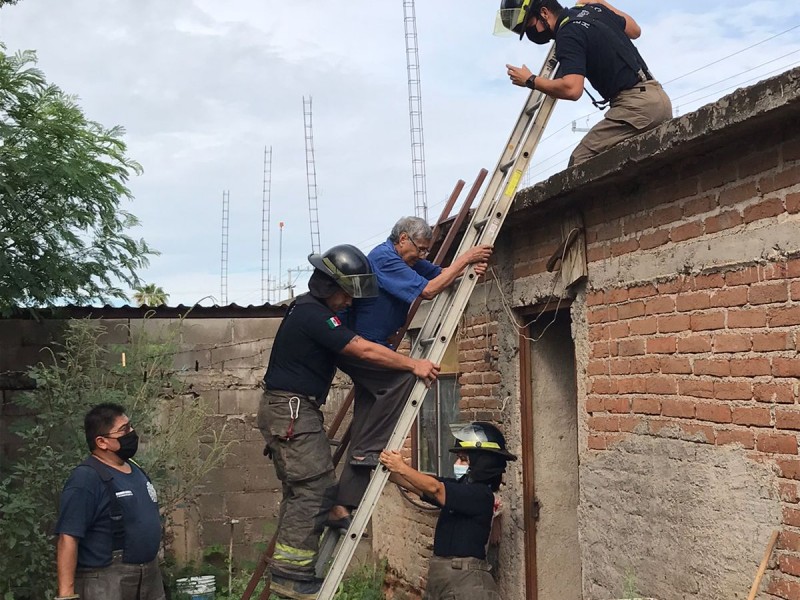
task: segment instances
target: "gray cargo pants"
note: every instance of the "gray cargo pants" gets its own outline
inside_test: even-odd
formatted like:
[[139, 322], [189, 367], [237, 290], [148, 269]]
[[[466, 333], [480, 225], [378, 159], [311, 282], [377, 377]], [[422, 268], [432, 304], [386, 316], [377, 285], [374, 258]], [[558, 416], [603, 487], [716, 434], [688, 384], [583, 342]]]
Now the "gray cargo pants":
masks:
[[445, 557], [431, 556], [427, 584], [423, 600], [501, 600], [496, 584], [490, 572], [491, 567], [486, 561], [471, 557]]
[[329, 510], [333, 505], [336, 492], [336, 481], [331, 456], [330, 444], [323, 427], [323, 415], [315, 401], [305, 396], [279, 391], [267, 390], [261, 400], [257, 421], [274, 464], [277, 477], [283, 484], [276, 544], [270, 570], [277, 575], [299, 580], [314, 580], [320, 538]]
[[122, 562], [122, 551], [113, 552], [112, 564], [107, 567], [92, 569], [76, 569], [75, 578], [75, 593], [79, 595], [82, 600], [165, 600], [164, 588], [158, 563], [158, 559], [142, 564], [131, 564]]
[[347, 461], [342, 468], [338, 490], [337, 503], [352, 508], [358, 506], [369, 483], [372, 470], [348, 464], [351, 457], [373, 453], [378, 453], [385, 448], [403, 409], [406, 401], [416, 381], [416, 377], [410, 372], [381, 368], [362, 361], [340, 356], [336, 366], [352, 378], [355, 387], [353, 417], [351, 425], [351, 439]]

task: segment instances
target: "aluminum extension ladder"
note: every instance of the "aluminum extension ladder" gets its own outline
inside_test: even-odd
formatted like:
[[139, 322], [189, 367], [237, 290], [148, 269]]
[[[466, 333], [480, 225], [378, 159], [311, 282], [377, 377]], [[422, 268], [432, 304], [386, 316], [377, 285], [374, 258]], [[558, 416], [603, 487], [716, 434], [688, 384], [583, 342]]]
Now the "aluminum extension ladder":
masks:
[[[529, 95], [481, 200], [475, 210], [457, 251], [457, 257], [476, 245], [493, 244], [510, 209], [520, 181], [527, 168], [553, 110], [556, 100], [534, 89]], [[411, 352], [412, 357], [440, 364], [478, 280], [471, 265], [463, 276], [435, 298]], [[332, 600], [388, 480], [389, 472], [381, 467], [375, 470], [359, 507], [354, 513], [351, 526], [342, 537], [339, 547], [318, 595], [318, 600]], [[400, 449], [409, 434], [427, 391], [424, 381], [418, 380], [412, 390], [388, 444], [389, 448]], [[550, 49], [539, 75], [544, 78], [551, 78], [557, 66], [554, 44]]]

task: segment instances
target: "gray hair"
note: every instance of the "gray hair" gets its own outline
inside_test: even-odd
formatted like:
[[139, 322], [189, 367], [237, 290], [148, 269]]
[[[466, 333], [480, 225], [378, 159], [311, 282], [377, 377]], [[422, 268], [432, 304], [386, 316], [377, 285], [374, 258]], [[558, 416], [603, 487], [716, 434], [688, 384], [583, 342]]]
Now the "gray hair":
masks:
[[404, 232], [413, 240], [426, 240], [428, 241], [432, 239], [432, 229], [425, 220], [419, 217], [410, 216], [399, 219], [392, 229], [389, 238], [392, 243], [399, 243], [400, 235]]

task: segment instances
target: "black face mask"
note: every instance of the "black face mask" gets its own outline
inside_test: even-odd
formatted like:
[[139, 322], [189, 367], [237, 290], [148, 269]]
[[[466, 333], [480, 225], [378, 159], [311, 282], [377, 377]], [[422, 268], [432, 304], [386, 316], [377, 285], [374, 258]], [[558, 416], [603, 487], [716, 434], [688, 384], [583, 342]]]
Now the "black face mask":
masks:
[[139, 441], [139, 437], [136, 431], [134, 430], [118, 438], [116, 438], [120, 445], [120, 449], [114, 453], [124, 461], [126, 461], [134, 456], [137, 452]]
[[554, 38], [552, 31], [548, 28], [544, 31], [540, 32], [536, 30], [536, 26], [534, 25], [529, 27], [525, 30], [525, 34], [529, 40], [538, 45], [545, 45], [552, 41]]

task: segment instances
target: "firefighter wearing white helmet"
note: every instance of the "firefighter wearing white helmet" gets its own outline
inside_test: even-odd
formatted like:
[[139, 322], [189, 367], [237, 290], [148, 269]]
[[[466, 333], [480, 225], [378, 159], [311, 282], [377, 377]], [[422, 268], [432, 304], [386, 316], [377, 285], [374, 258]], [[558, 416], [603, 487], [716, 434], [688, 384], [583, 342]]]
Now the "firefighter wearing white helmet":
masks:
[[309, 281], [309, 293], [298, 296], [288, 309], [276, 335], [264, 381], [265, 392], [260, 404], [257, 421], [266, 442], [265, 454], [271, 457], [283, 488], [276, 544], [270, 567], [272, 574], [272, 591], [280, 597], [296, 600], [309, 600], [317, 597], [322, 582], [315, 577], [319, 539], [325, 525], [346, 527], [334, 509], [336, 482], [328, 438], [325, 433], [321, 406], [325, 403], [339, 354], [354, 357], [411, 378], [415, 376], [429, 383], [437, 378], [439, 367], [427, 360], [413, 359], [362, 338], [340, 323], [336, 313], [351, 305], [352, 299], [377, 295], [377, 283], [366, 256], [352, 245], [338, 245], [321, 255], [313, 254], [308, 259], [315, 269]]
[[485, 422], [464, 423], [450, 426], [456, 441], [450, 452], [455, 453], [454, 478], [436, 477], [421, 473], [405, 463], [398, 451], [384, 451], [379, 460], [391, 472], [390, 480], [418, 495], [424, 500], [441, 508], [435, 531], [433, 554], [430, 563], [424, 600], [500, 600], [500, 596], [485, 555], [495, 509], [495, 493], [499, 490], [507, 462], [518, 458], [507, 450], [505, 438], [496, 426]]
[[559, 65], [557, 76], [552, 79], [536, 77], [525, 64], [519, 67], [507, 64], [507, 74], [514, 85], [537, 90], [557, 99], [578, 100], [584, 92], [586, 78], [600, 96], [599, 101], [587, 90], [595, 107], [602, 109], [609, 108], [603, 119], [593, 127], [581, 141], [571, 155], [570, 165], [582, 163], [622, 141], [653, 128], [672, 117], [672, 106], [669, 98], [661, 86], [654, 78], [632, 41], [640, 36], [642, 30], [632, 17], [603, 0], [589, 0], [572, 8], [563, 8], [557, 0], [502, 0], [494, 32], [510, 31], [537, 44], [546, 44], [553, 40]]

